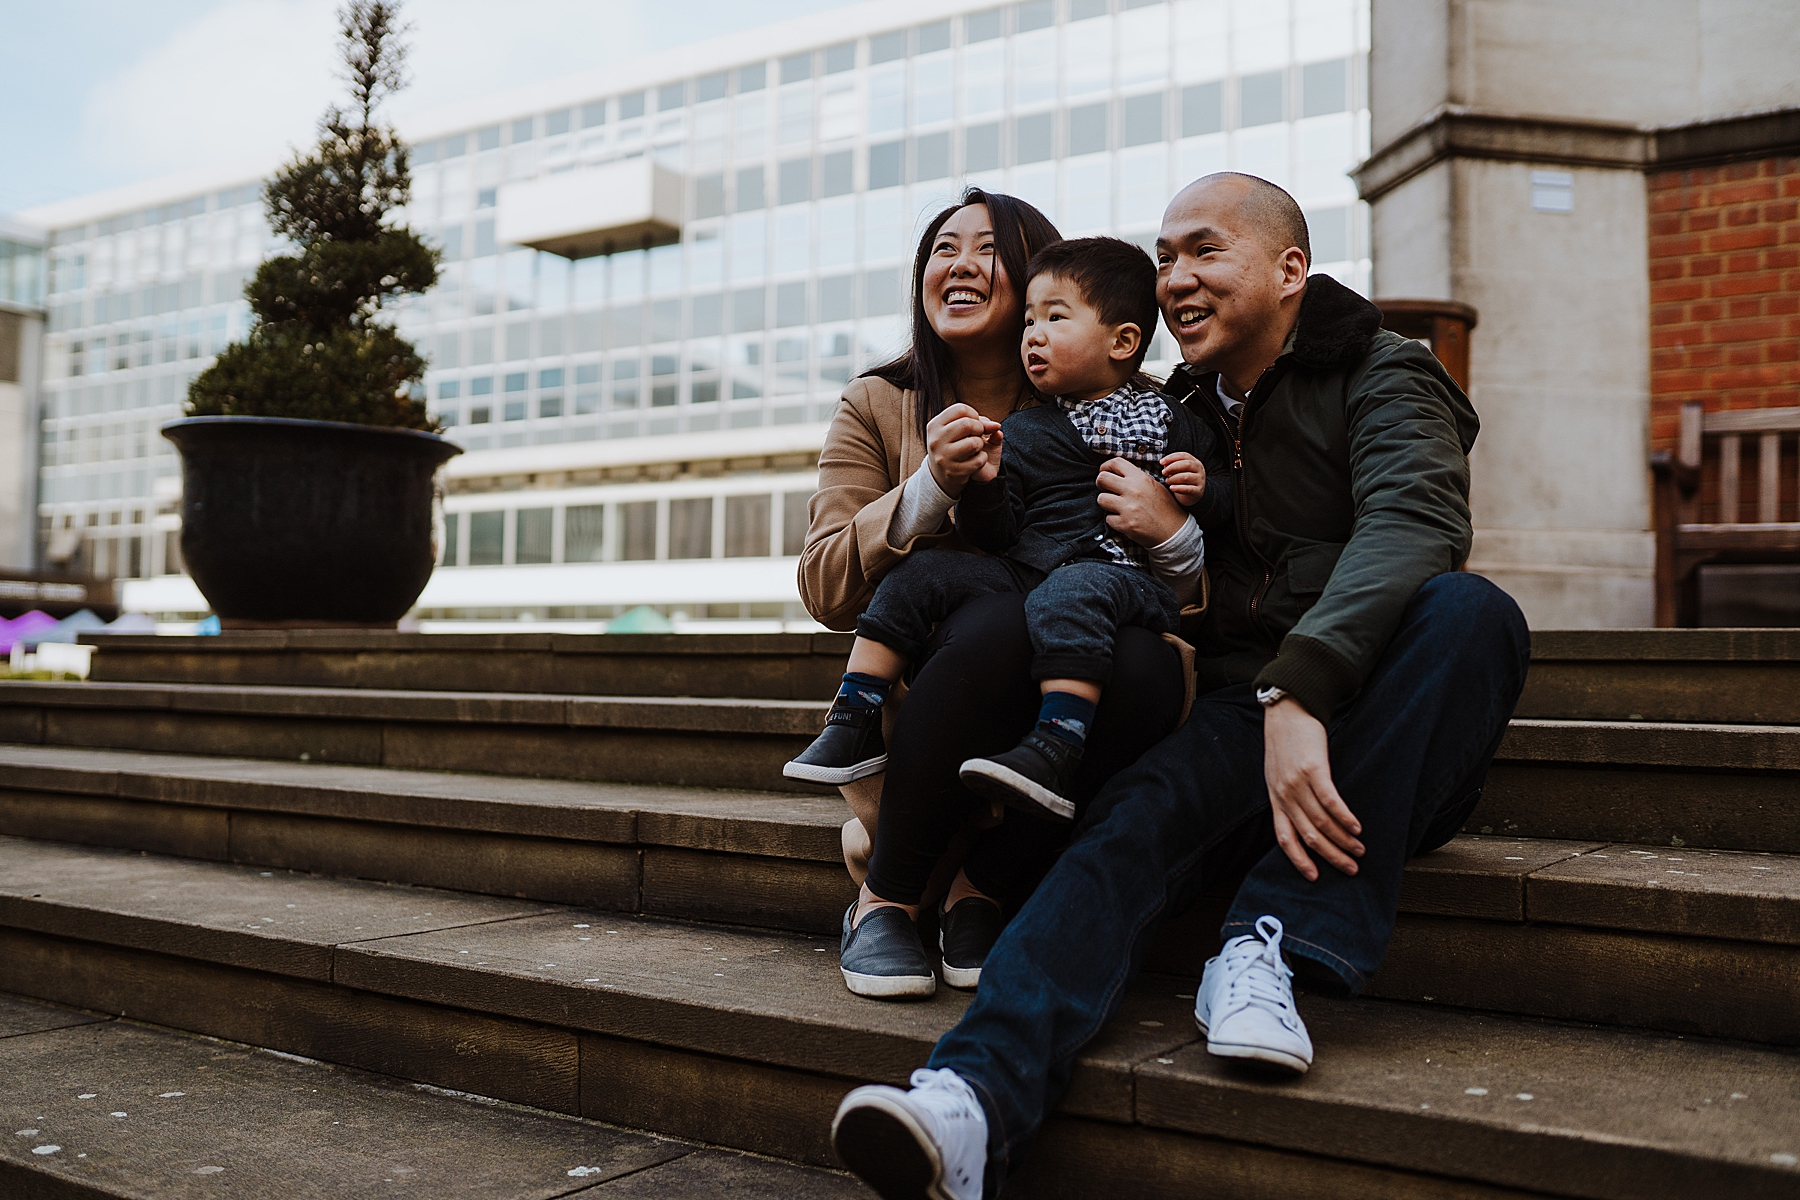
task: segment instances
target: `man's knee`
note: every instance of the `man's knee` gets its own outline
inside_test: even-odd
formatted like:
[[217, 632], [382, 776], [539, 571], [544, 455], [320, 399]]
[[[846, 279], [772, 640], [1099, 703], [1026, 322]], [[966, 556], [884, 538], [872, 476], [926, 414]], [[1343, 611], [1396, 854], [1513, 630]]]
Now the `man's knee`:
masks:
[[1481, 575], [1462, 571], [1439, 574], [1421, 586], [1412, 604], [1417, 617], [1431, 624], [1459, 630], [1462, 636], [1503, 635], [1528, 648], [1529, 633], [1525, 618], [1515, 600], [1496, 584]]

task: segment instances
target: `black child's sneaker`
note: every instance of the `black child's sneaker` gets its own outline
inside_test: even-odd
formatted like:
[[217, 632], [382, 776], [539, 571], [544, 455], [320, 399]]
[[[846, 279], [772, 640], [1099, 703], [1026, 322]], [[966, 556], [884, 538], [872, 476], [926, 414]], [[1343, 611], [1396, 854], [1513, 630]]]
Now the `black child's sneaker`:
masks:
[[805, 751], [784, 766], [783, 775], [788, 778], [829, 785], [842, 785], [882, 772], [887, 760], [882, 730], [882, 710], [878, 708], [854, 707], [834, 703], [824, 729]]
[[1034, 729], [1012, 750], [996, 756], [966, 760], [958, 771], [963, 784], [978, 795], [998, 800], [1030, 814], [1051, 819], [1074, 820], [1075, 806], [1066, 798], [1083, 755], [1080, 747]]
[[939, 911], [940, 946], [944, 980], [949, 986], [964, 989], [976, 989], [987, 957], [1005, 925], [1004, 915], [999, 906], [981, 896], [968, 896], [953, 906]]

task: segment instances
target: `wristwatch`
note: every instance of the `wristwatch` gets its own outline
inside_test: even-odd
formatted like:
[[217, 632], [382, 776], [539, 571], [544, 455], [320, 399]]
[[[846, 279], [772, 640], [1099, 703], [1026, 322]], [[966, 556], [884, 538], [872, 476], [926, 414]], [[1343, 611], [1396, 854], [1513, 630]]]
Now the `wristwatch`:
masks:
[[1255, 698], [1264, 708], [1271, 707], [1287, 697], [1288, 693], [1283, 688], [1271, 686], [1259, 689], [1255, 692]]

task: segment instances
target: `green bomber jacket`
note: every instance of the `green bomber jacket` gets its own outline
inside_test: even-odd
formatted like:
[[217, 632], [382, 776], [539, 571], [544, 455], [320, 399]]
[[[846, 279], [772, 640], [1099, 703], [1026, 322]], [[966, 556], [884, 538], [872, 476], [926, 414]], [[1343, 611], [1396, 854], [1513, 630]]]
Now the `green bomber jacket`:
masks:
[[1327, 275], [1309, 278], [1294, 331], [1278, 360], [1258, 379], [1234, 423], [1217, 397], [1217, 374], [1178, 367], [1164, 391], [1222, 430], [1234, 454], [1236, 521], [1226, 537], [1208, 532], [1206, 560], [1212, 593], [1196, 646], [1199, 691], [1253, 680], [1258, 687], [1280, 687], [1326, 723], [1362, 685], [1380, 658], [1421, 584], [1466, 562], [1471, 542], [1468, 454], [1480, 426], [1471, 402], [1426, 345], [1381, 329], [1376, 306]]

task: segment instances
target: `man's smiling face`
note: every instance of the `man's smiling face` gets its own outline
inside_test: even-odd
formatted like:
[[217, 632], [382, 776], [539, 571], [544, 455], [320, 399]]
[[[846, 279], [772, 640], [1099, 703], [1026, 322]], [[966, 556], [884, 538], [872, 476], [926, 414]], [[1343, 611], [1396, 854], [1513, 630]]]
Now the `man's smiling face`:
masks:
[[[1305, 263], [1302, 253], [1273, 246], [1267, 231], [1258, 228], [1246, 199], [1250, 186], [1235, 178], [1206, 178], [1181, 191], [1166, 209], [1157, 244], [1157, 297], [1167, 326], [1179, 343], [1184, 361], [1200, 369], [1220, 371], [1236, 384], [1246, 371], [1251, 379], [1273, 360], [1287, 334], [1281, 311], [1284, 298], [1298, 295], [1304, 289]], [[1272, 353], [1266, 347], [1278, 327]]]

